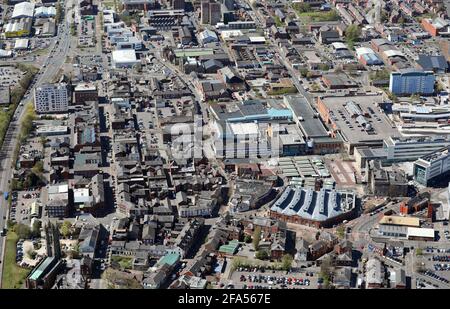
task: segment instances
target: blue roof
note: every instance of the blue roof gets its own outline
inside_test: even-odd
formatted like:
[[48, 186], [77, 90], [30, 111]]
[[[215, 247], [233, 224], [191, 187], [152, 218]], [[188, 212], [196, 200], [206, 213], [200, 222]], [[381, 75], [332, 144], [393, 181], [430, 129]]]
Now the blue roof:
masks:
[[170, 253], [168, 254], [167, 254], [163, 257], [156, 263], [159, 265], [167, 264], [171, 267], [175, 265], [180, 259], [180, 255], [177, 253]]
[[270, 108], [269, 110], [268, 108], [268, 113], [271, 118], [292, 118], [292, 112], [288, 109], [280, 109]]

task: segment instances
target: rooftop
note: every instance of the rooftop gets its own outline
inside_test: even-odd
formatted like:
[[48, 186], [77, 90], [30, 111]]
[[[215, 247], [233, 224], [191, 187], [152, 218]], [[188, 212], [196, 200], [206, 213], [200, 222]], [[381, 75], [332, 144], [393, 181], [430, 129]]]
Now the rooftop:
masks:
[[411, 217], [393, 216], [383, 216], [381, 220], [380, 219], [379, 224], [398, 225], [417, 227], [421, 226], [420, 225], [420, 219], [415, 217]]

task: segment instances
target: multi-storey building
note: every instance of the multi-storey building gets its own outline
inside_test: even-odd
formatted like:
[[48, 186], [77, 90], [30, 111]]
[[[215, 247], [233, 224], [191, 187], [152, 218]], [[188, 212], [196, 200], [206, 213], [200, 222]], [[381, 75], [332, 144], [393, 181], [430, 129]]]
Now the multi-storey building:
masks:
[[433, 72], [429, 71], [424, 71], [413, 69], [405, 69], [398, 72], [391, 72], [389, 89], [392, 94], [399, 95], [424, 94], [432, 94], [434, 90], [435, 77]]
[[450, 146], [450, 139], [442, 137], [413, 137], [409, 138], [401, 137], [390, 137], [384, 141], [384, 147], [387, 151], [387, 161], [409, 161], [416, 160], [421, 157], [436, 151], [445, 147]]
[[206, 24], [215, 25], [220, 22], [222, 18], [221, 5], [220, 3], [209, 0], [206, 0], [201, 2], [201, 22], [202, 24]]
[[64, 83], [60, 83], [58, 84], [45, 84], [35, 88], [34, 95], [34, 99], [35, 109], [37, 113], [54, 113], [67, 112], [68, 108], [69, 101], [67, 85]]
[[420, 158], [414, 162], [414, 166], [413, 171], [415, 181], [423, 185], [427, 186], [431, 185], [440, 178], [444, 178], [443, 175], [446, 175], [450, 170], [450, 145], [439, 150], [427, 155]]

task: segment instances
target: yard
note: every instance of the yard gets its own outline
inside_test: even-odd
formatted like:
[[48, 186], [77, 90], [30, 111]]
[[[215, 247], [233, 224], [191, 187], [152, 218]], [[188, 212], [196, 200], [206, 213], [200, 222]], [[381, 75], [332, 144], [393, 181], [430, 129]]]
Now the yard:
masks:
[[114, 256], [111, 258], [111, 262], [115, 262], [119, 264], [122, 269], [131, 269], [132, 267], [132, 260], [134, 260], [130, 257], [124, 257]]
[[8, 232], [7, 237], [5, 252], [5, 257], [3, 263], [4, 263], [3, 267], [2, 288], [5, 289], [16, 289], [22, 287], [26, 278], [30, 271], [29, 269], [19, 267], [16, 263], [16, 244], [18, 240], [17, 234], [13, 232]]
[[338, 14], [335, 10], [331, 10], [331, 11], [324, 12], [320, 11], [307, 12], [299, 13], [298, 16], [304, 23], [315, 22], [338, 21], [340, 19]]

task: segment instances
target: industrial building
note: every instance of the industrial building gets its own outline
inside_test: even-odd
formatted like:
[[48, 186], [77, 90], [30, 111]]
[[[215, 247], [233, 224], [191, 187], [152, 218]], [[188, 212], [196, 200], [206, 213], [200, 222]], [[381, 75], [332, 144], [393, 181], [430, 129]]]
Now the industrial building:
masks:
[[21, 37], [23, 37], [30, 36], [32, 28], [32, 18], [20, 18], [22, 19], [17, 19], [9, 21], [3, 28], [4, 34], [6, 38]]
[[26, 2], [22, 2], [15, 5], [13, 11], [11, 18], [13, 19], [28, 18], [32, 18], [34, 15], [35, 4], [34, 3]]
[[139, 63], [140, 62], [136, 57], [136, 53], [134, 49], [123, 49], [119, 50], [116, 50], [112, 52], [112, 59], [111, 63], [113, 68], [130, 68]]
[[337, 153], [343, 148], [343, 139], [338, 135], [332, 136], [320, 118], [318, 114], [304, 97], [300, 96], [284, 96], [283, 102], [292, 112], [294, 122], [298, 125], [304, 136], [309, 148], [313, 154], [320, 154]]
[[425, 186], [430, 186], [436, 183], [442, 178], [447, 175], [450, 170], [450, 146], [448, 146], [429, 154], [424, 156], [415, 161], [413, 169], [414, 176], [414, 180], [419, 183]]
[[448, 71], [448, 64], [446, 58], [442, 55], [428, 55], [420, 54], [418, 60], [416, 61], [419, 68], [420, 68], [425, 71], [432, 71], [436, 73], [444, 73]]
[[272, 123], [292, 123], [292, 115], [291, 110], [279, 107], [274, 102], [273, 106], [266, 107], [263, 101], [255, 100], [249, 100], [238, 103], [211, 104], [209, 109], [213, 119], [212, 124], [215, 129], [216, 135], [215, 151], [217, 155], [229, 158], [233, 158], [241, 156], [246, 157], [255, 157], [259, 155], [263, 156], [279, 154], [278, 127]]
[[370, 66], [375, 65], [381, 65], [385, 64], [383, 62], [376, 54], [372, 49], [365, 47], [359, 47], [361, 48], [356, 48], [356, 54], [358, 59], [362, 64]]
[[27, 39], [16, 39], [14, 47], [14, 50], [25, 50], [29, 48], [29, 40]]
[[34, 17], [37, 18], [51, 18], [56, 16], [56, 8], [52, 6], [43, 6], [36, 8], [34, 11]]
[[398, 72], [392, 72], [390, 77], [390, 81], [389, 88], [390, 92], [396, 95], [406, 95], [419, 94], [428, 95], [434, 93], [434, 89], [435, 77], [433, 71], [423, 71], [416, 69], [403, 69]]
[[287, 187], [281, 196], [275, 202], [270, 209], [270, 217], [287, 222], [295, 223], [317, 227], [329, 227], [353, 216], [356, 203], [356, 196], [353, 192], [322, 189], [320, 191], [316, 191], [312, 188]]

